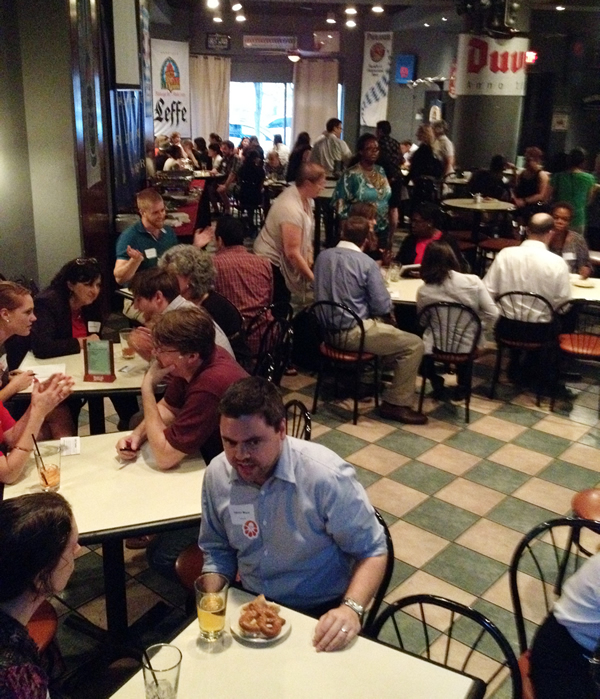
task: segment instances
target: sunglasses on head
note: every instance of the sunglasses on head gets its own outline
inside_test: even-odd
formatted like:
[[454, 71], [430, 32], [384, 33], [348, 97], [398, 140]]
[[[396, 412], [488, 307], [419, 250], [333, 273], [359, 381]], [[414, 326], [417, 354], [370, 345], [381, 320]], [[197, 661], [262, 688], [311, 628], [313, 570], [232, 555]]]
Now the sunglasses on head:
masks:
[[86, 257], [82, 257], [80, 258], [76, 258], [75, 263], [80, 266], [88, 264], [98, 264], [98, 260], [94, 257], [84, 258]]

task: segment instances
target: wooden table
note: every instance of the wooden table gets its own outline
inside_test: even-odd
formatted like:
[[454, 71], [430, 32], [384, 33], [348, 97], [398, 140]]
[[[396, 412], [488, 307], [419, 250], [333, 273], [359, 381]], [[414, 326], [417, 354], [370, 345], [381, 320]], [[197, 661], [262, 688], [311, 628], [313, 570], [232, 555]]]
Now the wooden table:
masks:
[[[85, 397], [88, 401], [90, 420], [90, 434], [101, 434], [105, 432], [104, 415], [104, 397], [116, 394], [140, 394], [141, 385], [148, 363], [136, 354], [133, 359], [123, 359], [120, 344], [114, 344], [114, 350], [116, 379], [113, 383], [91, 382], [84, 381], [84, 358], [82, 350], [77, 354], [56, 357], [49, 359], [37, 359], [32, 352], [27, 353], [20, 366], [19, 370], [26, 370], [32, 367], [59, 364], [65, 364], [65, 374], [72, 377], [75, 382], [73, 391], [74, 395]], [[23, 395], [32, 392], [30, 387], [18, 395]], [[124, 373], [123, 368], [129, 368]]]
[[495, 199], [485, 198], [478, 203], [472, 198], [450, 198], [442, 201], [442, 206], [455, 209], [473, 211], [472, 241], [478, 243], [479, 231], [483, 213], [485, 212], [489, 213], [512, 212], [517, 208], [511, 203]]
[[[113, 433], [81, 438], [81, 454], [62, 457], [60, 493], [71, 503], [80, 534], [80, 545], [102, 543], [108, 633], [114, 640], [124, 640], [128, 630], [123, 545], [123, 538], [161, 532], [199, 523], [201, 511], [201, 493], [205, 464], [200, 457], [185, 459], [178, 468], [163, 473], [156, 466], [148, 444], [145, 444], [137, 460], [122, 467], [117, 463], [115, 446], [119, 438], [127, 433]], [[5, 486], [4, 499], [39, 491], [39, 479], [31, 458], [22, 476], [15, 484]]]
[[[183, 653], [178, 699], [196, 699], [200, 696], [213, 696], [222, 699], [304, 699], [311, 697], [322, 699], [363, 699], [369, 697], [387, 699], [480, 699], [486, 691], [483, 683], [464, 674], [361, 637], [343, 651], [330, 653], [316, 653], [311, 642], [317, 620], [284, 608], [282, 614], [292, 626], [290, 635], [279, 643], [263, 647], [255, 647], [235, 641], [228, 631], [223, 638], [211, 645], [198, 639], [199, 631], [198, 623], [195, 619], [173, 642]], [[139, 672], [113, 695], [114, 699], [138, 699], [144, 696], [143, 675]], [[232, 619], [238, 619], [240, 606], [252, 598], [245, 593], [232, 588], [229, 593], [226, 628]]]

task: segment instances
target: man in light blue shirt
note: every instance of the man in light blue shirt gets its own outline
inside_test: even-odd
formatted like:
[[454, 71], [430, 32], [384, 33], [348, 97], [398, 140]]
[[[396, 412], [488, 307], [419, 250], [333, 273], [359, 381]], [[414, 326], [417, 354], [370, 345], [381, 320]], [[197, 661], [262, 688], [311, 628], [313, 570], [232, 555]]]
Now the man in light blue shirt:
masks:
[[[380, 408], [380, 416], [409, 424], [425, 424], [428, 417], [412, 409], [415, 380], [423, 354], [423, 341], [417, 336], [403, 331], [389, 324], [375, 319], [376, 316], [386, 316], [392, 312], [392, 302], [377, 263], [363, 252], [368, 234], [368, 220], [354, 216], [346, 221], [343, 232], [343, 238], [336, 247], [325, 250], [318, 255], [314, 268], [314, 287], [315, 301], [332, 301], [346, 305], [362, 319], [365, 332], [364, 350], [378, 355], [394, 362], [394, 373], [391, 385], [385, 390]], [[360, 331], [356, 326], [355, 337], [357, 350], [360, 342]]]
[[354, 469], [326, 447], [286, 436], [285, 408], [277, 388], [262, 378], [251, 377], [237, 382], [228, 389], [219, 406], [221, 435], [225, 452], [211, 461], [205, 475], [202, 496], [202, 519], [199, 542], [205, 558], [203, 572], [220, 572], [233, 580], [237, 570], [244, 588], [288, 606], [320, 617], [313, 641], [317, 650], [336, 650], [342, 648], [360, 632], [362, 613], [376, 591], [383, 577], [387, 558], [385, 536], [364, 490], [355, 478]]

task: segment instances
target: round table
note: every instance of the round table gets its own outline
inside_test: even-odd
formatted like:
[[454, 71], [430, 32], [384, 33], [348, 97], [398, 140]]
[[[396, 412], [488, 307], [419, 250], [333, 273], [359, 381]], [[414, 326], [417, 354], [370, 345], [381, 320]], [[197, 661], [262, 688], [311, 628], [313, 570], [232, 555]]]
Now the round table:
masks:
[[477, 243], [483, 213], [511, 212], [517, 209], [512, 203], [490, 198], [484, 198], [481, 202], [477, 202], [472, 198], [450, 198], [442, 201], [442, 206], [455, 209], [473, 211], [472, 242]]

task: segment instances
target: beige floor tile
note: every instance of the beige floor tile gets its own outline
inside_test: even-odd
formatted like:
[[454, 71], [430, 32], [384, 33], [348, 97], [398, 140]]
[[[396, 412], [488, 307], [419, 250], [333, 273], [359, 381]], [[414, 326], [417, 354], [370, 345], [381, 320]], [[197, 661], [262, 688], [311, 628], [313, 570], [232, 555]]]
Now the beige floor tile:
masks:
[[435, 497], [461, 508], [482, 516], [486, 514], [504, 499], [506, 495], [482, 485], [461, 478], [457, 478], [437, 492]]
[[443, 444], [439, 444], [422, 454], [418, 457], [419, 461], [457, 475], [461, 475], [481, 460], [480, 457], [473, 455]]
[[517, 395], [511, 402], [514, 404], [539, 411], [548, 413], [550, 412], [549, 405], [549, 401], [546, 399], [542, 399], [540, 406], [536, 406], [536, 396], [532, 393], [527, 392]]
[[[447, 635], [439, 637], [431, 646], [430, 652], [432, 660], [456, 669], [463, 670], [471, 675], [481, 679], [487, 683], [501, 667], [500, 663], [478, 651], [471, 652], [471, 647], [460, 643], [453, 637], [446, 660], [447, 648]], [[501, 684], [504, 678], [504, 673], [500, 673], [488, 686], [487, 696], [491, 696], [493, 691]], [[448, 612], [448, 626], [450, 622], [450, 616]], [[463, 666], [467, 660], [466, 668]]]
[[[544, 620], [547, 615], [542, 584], [540, 580], [520, 572], [518, 578], [519, 597], [522, 605], [524, 618], [539, 624]], [[509, 588], [508, 571], [482, 595], [484, 599], [512, 612], [513, 608]], [[555, 600], [551, 585], [546, 585], [549, 600]]]
[[135, 550], [124, 547], [124, 556], [126, 573], [131, 576], [135, 576], [149, 568], [146, 556], [146, 549], [135, 549]]
[[449, 583], [433, 576], [423, 571], [416, 571], [415, 573], [385, 597], [385, 601], [389, 603], [393, 602], [401, 598], [415, 594], [431, 594], [440, 596], [454, 600], [466, 605], [470, 605], [476, 600], [476, 596]]
[[410, 461], [410, 458], [384, 448], [377, 445], [371, 444], [348, 456], [346, 460], [355, 465], [360, 466], [384, 476]]
[[537, 478], [532, 478], [517, 489], [512, 495], [517, 498], [544, 508], [562, 515], [569, 513], [571, 508], [571, 501], [576, 491], [568, 489], [562, 486]]
[[347, 423], [337, 427], [338, 430], [345, 433], [369, 442], [374, 442], [386, 436], [392, 432], [396, 431], [397, 427], [366, 417], [359, 417], [358, 424]]
[[[130, 625], [132, 624], [155, 605], [163, 599], [148, 588], [134, 580], [129, 580], [126, 585], [128, 621]], [[106, 629], [106, 613], [104, 596], [101, 596], [78, 608], [78, 612], [80, 613], [91, 622], [101, 628]]]
[[403, 430], [432, 440], [438, 442], [442, 442], [450, 437], [460, 430], [460, 428], [449, 423], [430, 418], [426, 425], [404, 425]]
[[78, 435], [81, 437], [90, 435], [90, 430], [89, 423], [88, 425], [80, 426], [78, 428]]
[[281, 386], [286, 389], [291, 391], [295, 391], [310, 385], [316, 383], [316, 378], [304, 375], [299, 373], [297, 376], [284, 376], [281, 381]]
[[592, 470], [600, 472], [600, 450], [593, 447], [582, 444], [573, 444], [560, 455], [560, 459]]
[[489, 460], [512, 468], [530, 475], [535, 475], [552, 461], [552, 457], [532, 451], [514, 444], [506, 444], [498, 450], [488, 457]]
[[310, 410], [312, 407], [312, 396], [308, 396], [299, 392], [293, 391], [289, 393], [285, 392], [284, 395], [284, 404], [292, 400], [297, 400], [301, 402]]
[[367, 488], [367, 493], [373, 506], [396, 516], [401, 517], [427, 499], [427, 495], [402, 484], [383, 477], [378, 481]]
[[525, 426], [516, 424], [488, 415], [468, 425], [468, 429], [481, 434], [508, 442], [514, 439], [527, 429]]
[[579, 440], [590, 428], [586, 425], [575, 423], [568, 419], [552, 414], [551, 414], [532, 426], [537, 430], [573, 441]]
[[52, 596], [48, 600], [55, 610], [58, 616], [61, 617], [67, 614], [70, 610], [61, 600], [56, 597]]
[[390, 528], [390, 532], [394, 545], [395, 558], [396, 558], [416, 567], [421, 567], [446, 547], [450, 543], [441, 537], [408, 523], [403, 521], [397, 521]]
[[506, 564], [510, 563], [513, 552], [522, 537], [521, 533], [510, 529], [504, 526], [482, 518], [455, 540], [458, 544]]
[[494, 400], [487, 399], [477, 395], [472, 395], [471, 397], [470, 408], [474, 411], [485, 414], [491, 413], [503, 404], [502, 401]]
[[598, 396], [595, 394], [588, 391], [584, 391], [577, 396], [575, 403], [578, 406], [585, 407], [594, 410], [598, 410]]
[[103, 400], [104, 405], [105, 417], [107, 418], [111, 416], [116, 415], [116, 412], [114, 406], [112, 402], [109, 398], [105, 397]]
[[325, 425], [320, 424], [313, 421], [311, 425], [311, 439], [315, 439], [320, 436], [332, 430], [331, 428]]

